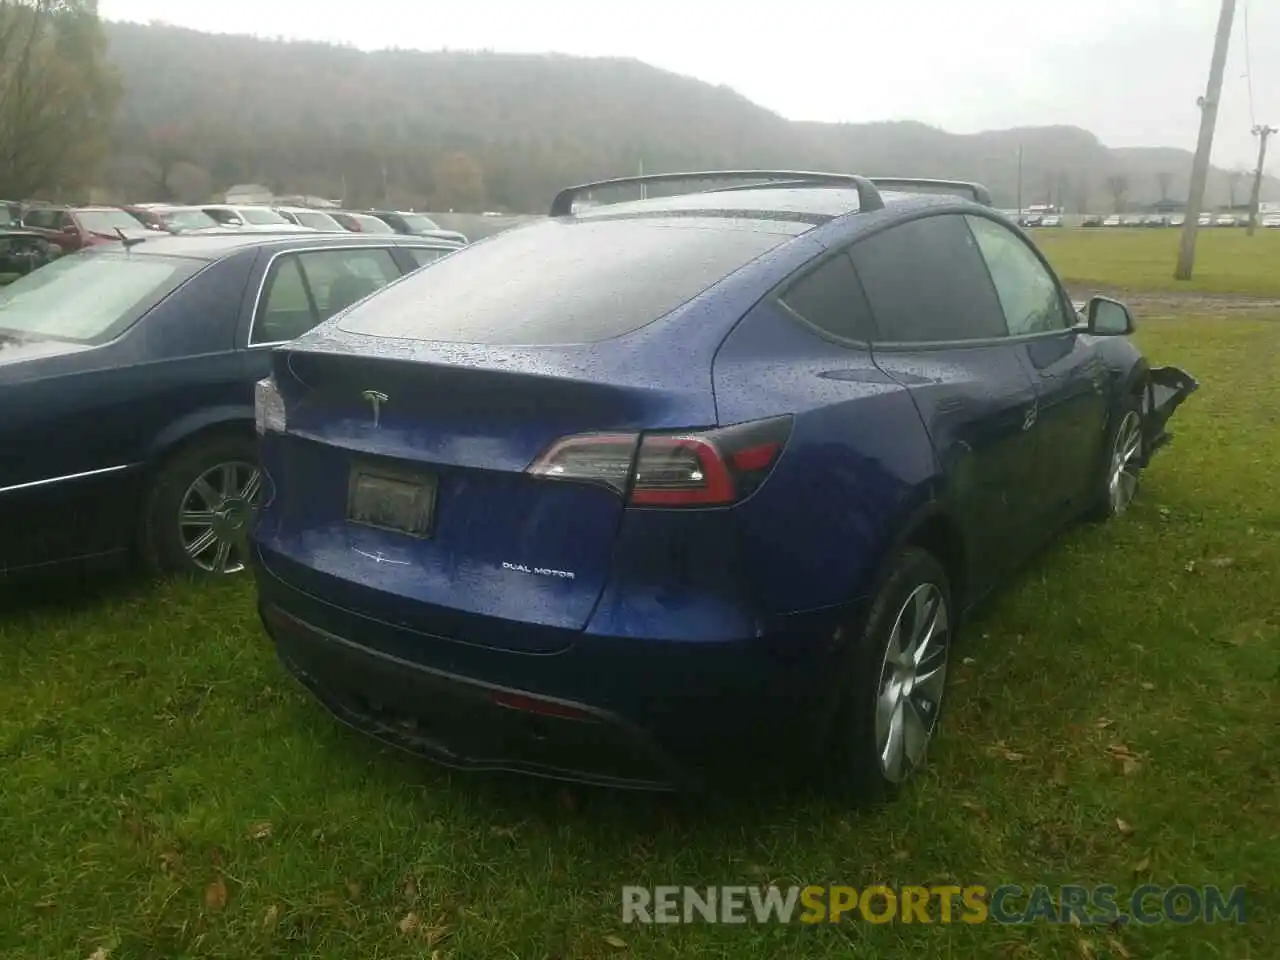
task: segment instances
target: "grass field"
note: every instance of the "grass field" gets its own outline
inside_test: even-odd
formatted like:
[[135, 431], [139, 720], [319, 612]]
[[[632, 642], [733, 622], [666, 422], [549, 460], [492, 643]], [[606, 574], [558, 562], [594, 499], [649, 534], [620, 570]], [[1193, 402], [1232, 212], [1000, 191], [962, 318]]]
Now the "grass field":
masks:
[[1244, 229], [1223, 228], [1198, 230], [1196, 265], [1191, 281], [1173, 280], [1181, 233], [1180, 229], [1099, 229], [1042, 229], [1033, 231], [1035, 238], [1066, 281], [1073, 283], [1094, 283], [1130, 289], [1208, 293], [1280, 298], [1280, 229], [1260, 229], [1250, 238]]
[[[710, 958], [1136, 958], [1265, 960], [1280, 942], [1280, 620], [1274, 599], [1280, 566], [1280, 443], [1274, 387], [1280, 374], [1280, 310], [1237, 319], [1191, 315], [1144, 324], [1139, 339], [1156, 361], [1177, 362], [1201, 377], [1203, 388], [1176, 416], [1177, 440], [1156, 459], [1133, 511], [1118, 523], [1074, 529], [970, 625], [933, 766], [893, 807], [853, 810], [823, 797], [762, 792], [731, 802], [583, 793], [513, 778], [453, 775], [382, 749], [336, 724], [282, 675], [256, 622], [248, 583], [212, 588], [114, 581], [66, 584], [7, 598], [0, 629], [0, 958], [228, 958]], [[766, 883], [1114, 883], [1123, 893], [1139, 883], [1245, 886], [1248, 924], [1109, 928], [1039, 925], [622, 926], [621, 885]], [[1139, 288], [1153, 265], [1091, 264], [1065, 232], [1053, 248], [1072, 278]], [[1227, 282], [1207, 265], [1236, 265], [1205, 246], [1205, 283]], [[1164, 236], [1141, 235], [1151, 261], [1163, 256]], [[1140, 241], [1097, 233], [1102, 250]]]

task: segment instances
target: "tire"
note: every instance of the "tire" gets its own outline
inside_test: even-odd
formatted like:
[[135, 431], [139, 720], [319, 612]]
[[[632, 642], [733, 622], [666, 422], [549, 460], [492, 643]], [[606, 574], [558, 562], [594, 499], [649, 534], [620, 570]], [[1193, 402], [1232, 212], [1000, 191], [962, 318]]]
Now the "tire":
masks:
[[223, 577], [241, 572], [247, 563], [247, 534], [261, 489], [255, 441], [232, 434], [221, 434], [192, 440], [167, 459], [157, 470], [145, 503], [141, 534], [141, 549], [148, 566], [154, 573], [185, 575], [202, 579]]
[[1146, 455], [1144, 434], [1142, 426], [1142, 400], [1137, 394], [1126, 394], [1113, 412], [1089, 515], [1095, 521], [1105, 521], [1124, 514], [1136, 496]]
[[[876, 597], [847, 660], [845, 689], [829, 735], [825, 780], [840, 791], [864, 800], [890, 799], [923, 765], [941, 714], [955, 616], [947, 571], [928, 551], [908, 546], [898, 556]], [[925, 657], [905, 672], [891, 662], [895, 638], [925, 636]], [[893, 754], [886, 750], [891, 740], [904, 749]], [[909, 737], [912, 731], [923, 736], [919, 739]], [[897, 705], [889, 710], [889, 697]]]

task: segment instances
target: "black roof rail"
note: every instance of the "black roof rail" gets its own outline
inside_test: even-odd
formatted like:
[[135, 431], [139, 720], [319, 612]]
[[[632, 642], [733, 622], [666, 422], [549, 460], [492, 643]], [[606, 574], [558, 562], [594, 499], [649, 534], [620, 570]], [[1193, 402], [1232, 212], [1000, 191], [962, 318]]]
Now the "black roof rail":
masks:
[[986, 206], [992, 206], [993, 202], [989, 190], [981, 184], [974, 182], [955, 180], [924, 178], [887, 177], [870, 177], [869, 180], [879, 188], [894, 189], [900, 188], [907, 189], [935, 190], [943, 192], [963, 191], [976, 202]]
[[800, 186], [842, 186], [855, 188], [858, 194], [860, 211], [865, 212], [882, 209], [884, 204], [876, 185], [868, 178], [853, 174], [797, 171], [745, 170], [723, 170], [676, 173], [663, 173], [611, 179], [582, 184], [563, 189], [554, 197], [549, 216], [555, 217], [572, 215], [574, 202], [581, 194], [595, 189], [619, 186], [633, 186], [684, 181], [706, 181], [735, 179], [764, 181], [726, 189], [759, 189]]

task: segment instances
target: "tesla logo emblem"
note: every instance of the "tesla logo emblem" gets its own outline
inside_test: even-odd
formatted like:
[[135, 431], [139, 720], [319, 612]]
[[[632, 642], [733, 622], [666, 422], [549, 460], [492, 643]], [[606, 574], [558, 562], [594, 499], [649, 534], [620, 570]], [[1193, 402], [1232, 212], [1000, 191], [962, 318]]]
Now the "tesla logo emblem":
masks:
[[375, 390], [365, 390], [362, 394], [363, 399], [367, 401], [372, 405], [373, 413], [373, 426], [377, 429], [380, 425], [380, 417], [382, 405], [389, 400], [387, 395]]
[[388, 558], [383, 556], [380, 551], [373, 553], [366, 552], [357, 548], [352, 548], [359, 554], [372, 560], [378, 564], [409, 565], [407, 561], [400, 561]]

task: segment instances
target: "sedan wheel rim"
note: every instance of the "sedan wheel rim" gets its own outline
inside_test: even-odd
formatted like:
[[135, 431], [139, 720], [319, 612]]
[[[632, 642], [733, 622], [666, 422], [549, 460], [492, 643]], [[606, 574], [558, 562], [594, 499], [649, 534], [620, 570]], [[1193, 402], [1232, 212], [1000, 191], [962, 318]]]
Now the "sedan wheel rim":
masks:
[[1109, 481], [1109, 498], [1113, 513], [1117, 515], [1124, 513], [1134, 498], [1137, 489], [1139, 464], [1142, 440], [1140, 417], [1133, 410], [1127, 412], [1117, 431], [1112, 454]]
[[927, 582], [916, 587], [899, 610], [888, 640], [880, 676], [875, 713], [875, 727], [879, 766], [884, 777], [892, 783], [900, 783], [921, 765], [938, 719], [945, 682], [949, 645], [949, 618], [945, 600], [938, 586]]
[[244, 570], [247, 551], [247, 535], [253, 512], [261, 493], [261, 473], [255, 464], [242, 461], [232, 461], [219, 464], [205, 471], [190, 485], [180, 503], [178, 519], [180, 541], [189, 560], [199, 569], [217, 575], [230, 575]]

